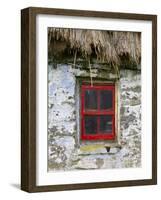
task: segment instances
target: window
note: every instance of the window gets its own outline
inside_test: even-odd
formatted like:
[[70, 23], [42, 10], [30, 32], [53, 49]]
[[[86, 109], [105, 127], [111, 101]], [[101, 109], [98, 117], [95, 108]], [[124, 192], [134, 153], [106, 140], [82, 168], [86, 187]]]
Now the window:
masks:
[[115, 138], [115, 88], [114, 84], [102, 85], [98, 84], [93, 86], [83, 84], [81, 88], [81, 139], [84, 140], [114, 140]]

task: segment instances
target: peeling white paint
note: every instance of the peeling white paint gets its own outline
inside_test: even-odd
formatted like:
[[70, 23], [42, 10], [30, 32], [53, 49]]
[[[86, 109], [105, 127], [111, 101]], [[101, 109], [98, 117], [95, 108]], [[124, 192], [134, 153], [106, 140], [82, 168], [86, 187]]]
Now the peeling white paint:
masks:
[[[49, 65], [48, 88], [48, 127], [49, 137], [48, 158], [49, 170], [67, 170], [88, 169], [113, 168], [136, 167], [141, 167], [141, 74], [128, 70], [121, 70], [120, 87], [120, 142], [121, 146], [117, 147], [111, 147], [108, 152], [105, 147], [92, 150], [93, 151], [88, 150], [84, 151], [80, 150], [81, 145], [84, 145], [83, 141], [78, 145], [80, 133], [79, 134], [80, 129], [77, 127], [79, 118], [77, 109], [78, 101], [78, 97], [76, 97], [76, 76], [89, 77], [89, 71], [74, 68], [70, 65], [59, 65], [55, 68]], [[92, 70], [92, 77], [101, 77], [101, 74], [98, 74], [98, 70]], [[115, 78], [115, 76], [111, 74], [107, 74], [107, 77]]]

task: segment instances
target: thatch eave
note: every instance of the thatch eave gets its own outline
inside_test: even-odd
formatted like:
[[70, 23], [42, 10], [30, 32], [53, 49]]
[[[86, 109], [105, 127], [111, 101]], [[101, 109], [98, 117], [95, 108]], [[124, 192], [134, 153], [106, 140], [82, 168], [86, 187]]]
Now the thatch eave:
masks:
[[133, 32], [106, 31], [94, 30], [73, 29], [57, 28], [48, 28], [48, 39], [49, 57], [58, 60], [62, 56], [67, 55], [73, 57], [81, 57], [86, 60], [95, 57], [99, 62], [106, 63], [113, 65], [121, 66], [124, 62], [122, 60], [128, 63], [135, 63], [136, 66], [140, 64], [141, 56], [141, 33]]

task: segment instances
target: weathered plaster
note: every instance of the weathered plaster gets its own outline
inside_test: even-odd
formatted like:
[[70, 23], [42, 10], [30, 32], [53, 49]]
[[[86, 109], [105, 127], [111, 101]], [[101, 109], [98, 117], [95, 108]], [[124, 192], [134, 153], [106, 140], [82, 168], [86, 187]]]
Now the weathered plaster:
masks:
[[[119, 86], [120, 90], [118, 99], [119, 103], [119, 109], [117, 113], [119, 115], [117, 123], [119, 123], [119, 145], [117, 141], [109, 143], [104, 141], [100, 142], [84, 142], [80, 140], [79, 113], [79, 97], [78, 93], [79, 87], [77, 77], [89, 77], [89, 70], [73, 67], [70, 65], [59, 64], [55, 67], [49, 65], [48, 76], [48, 167], [49, 171], [60, 170], [96, 169], [111, 168], [140, 167], [141, 165], [141, 87], [140, 72], [129, 70], [121, 70], [120, 75]], [[95, 68], [91, 71], [93, 77], [105, 80], [113, 80], [117, 78], [115, 74]]]

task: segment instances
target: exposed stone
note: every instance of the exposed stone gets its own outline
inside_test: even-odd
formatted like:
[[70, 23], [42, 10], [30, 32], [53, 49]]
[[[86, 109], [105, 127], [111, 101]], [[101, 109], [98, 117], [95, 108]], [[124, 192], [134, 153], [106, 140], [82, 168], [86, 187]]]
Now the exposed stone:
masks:
[[98, 168], [98, 169], [102, 168], [102, 167], [104, 163], [104, 159], [98, 158], [96, 160], [96, 164]]
[[119, 152], [120, 149], [115, 147], [116, 148], [113, 147], [111, 148], [110, 149], [110, 154], [117, 154], [115, 153]]
[[76, 169], [96, 169], [99, 167], [97, 166], [98, 162], [96, 165], [96, 159], [94, 155], [94, 157], [92, 156], [83, 156], [85, 157], [82, 156], [80, 160], [78, 162], [74, 167]]
[[[141, 76], [139, 71], [125, 70], [121, 70], [119, 83], [120, 87], [120, 117], [119, 115], [120, 126], [119, 137], [121, 148], [108, 144], [104, 141], [99, 142], [96, 144], [92, 142], [87, 144], [80, 140], [79, 117], [79, 109], [77, 106], [79, 101], [79, 97], [76, 93], [76, 77], [89, 77], [90, 75], [89, 69], [82, 68], [82, 66], [75, 68], [70, 65], [63, 65], [59, 64], [54, 67], [50, 65], [49, 67], [48, 84], [48, 92], [49, 90], [48, 99], [48, 167], [49, 171], [60, 170], [95, 169], [119, 168], [134, 167], [141, 167]], [[101, 78], [111, 80], [118, 78], [116, 74], [105, 71], [98, 68], [96, 69], [92, 68], [92, 77]]]
[[[50, 164], [58, 166], [58, 168], [62, 170], [61, 167], [62, 165], [64, 170], [67, 168], [68, 170], [68, 165], [70, 165], [72, 153], [74, 151], [75, 143], [74, 138], [70, 136], [66, 136], [60, 137], [58, 136], [54, 138], [54, 139], [49, 142], [49, 158], [50, 166], [52, 165]], [[60, 168], [59, 166], [60, 163]]]

